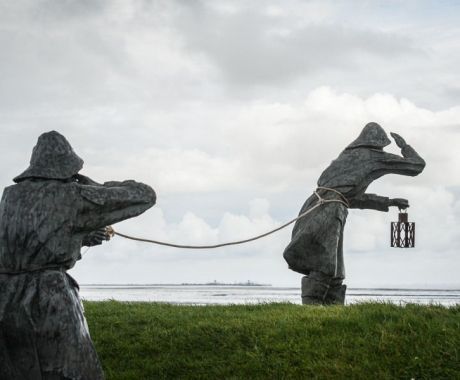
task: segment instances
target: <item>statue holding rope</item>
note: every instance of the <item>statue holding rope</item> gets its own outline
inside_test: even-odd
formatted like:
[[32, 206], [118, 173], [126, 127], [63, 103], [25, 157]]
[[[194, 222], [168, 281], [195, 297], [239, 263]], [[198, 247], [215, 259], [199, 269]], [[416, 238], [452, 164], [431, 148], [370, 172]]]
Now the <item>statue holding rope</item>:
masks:
[[382, 127], [376, 123], [369, 123], [364, 128], [358, 138], [349, 145], [330, 165], [320, 176], [316, 192], [307, 199], [300, 212], [301, 215], [318, 204], [318, 199], [337, 200], [318, 207], [304, 217], [297, 220], [292, 233], [292, 238], [283, 255], [291, 270], [305, 275], [302, 279], [302, 303], [307, 304], [344, 304], [346, 287], [343, 283], [345, 276], [343, 252], [343, 236], [345, 223], [349, 208], [370, 209], [387, 212], [391, 205], [405, 210], [409, 205], [408, 200], [399, 198], [391, 199], [387, 197], [364, 193], [369, 185], [375, 180], [386, 174], [397, 174], [409, 176], [415, 176], [421, 173], [425, 166], [425, 162], [418, 154], [402, 137], [395, 133], [391, 134], [401, 151], [402, 156], [387, 153], [382, 149], [391, 143]]
[[78, 173], [82, 168], [83, 160], [77, 156], [66, 139], [56, 131], [41, 134], [33, 151], [29, 168], [13, 180], [17, 183], [5, 189], [0, 205], [0, 378], [5, 380], [22, 379], [104, 379], [103, 372], [90, 337], [78, 291], [78, 284], [67, 272], [81, 257], [80, 252], [82, 245], [90, 246], [99, 244], [108, 238], [104, 228], [108, 225], [139, 215], [155, 204], [156, 196], [152, 188], [144, 184], [133, 181], [98, 183]]

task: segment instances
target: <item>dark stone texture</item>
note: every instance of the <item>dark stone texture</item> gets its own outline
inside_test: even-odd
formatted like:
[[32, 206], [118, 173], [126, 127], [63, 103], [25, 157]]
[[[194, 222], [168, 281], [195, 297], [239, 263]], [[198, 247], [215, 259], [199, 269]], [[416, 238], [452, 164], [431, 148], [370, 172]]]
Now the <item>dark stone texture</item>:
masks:
[[345, 296], [347, 287], [346, 285], [340, 285], [338, 286], [330, 287], [324, 300], [325, 305], [326, 304], [332, 304], [343, 305], [345, 300]]
[[14, 183], [29, 178], [66, 179], [71, 177], [82, 169], [83, 165], [83, 161], [73, 150], [71, 146], [64, 136], [55, 131], [51, 131], [43, 134], [40, 136], [31, 156], [30, 165], [25, 171], [14, 179]]
[[100, 245], [105, 241], [110, 240], [110, 236], [108, 233], [106, 228], [101, 228], [99, 229], [91, 232], [87, 235], [83, 237], [82, 242], [82, 246], [92, 247], [93, 246]]
[[302, 279], [302, 298], [309, 297], [323, 301], [326, 296], [329, 287], [328, 284], [312, 277], [313, 276], [304, 276]]
[[7, 187], [4, 191], [0, 206], [0, 379], [103, 379], [103, 373], [91, 340], [78, 293], [78, 284], [66, 273], [81, 257], [80, 252], [82, 244], [91, 245], [99, 244], [104, 238], [103, 227], [139, 215], [154, 205], [157, 196], [151, 187], [134, 181], [114, 182], [98, 184], [86, 177], [77, 174], [81, 167], [78, 160], [70, 158], [74, 155], [69, 143], [55, 131], [40, 137], [32, 155], [31, 166], [24, 175], [16, 177], [17, 184]]
[[353, 148], [363, 147], [380, 149], [391, 144], [391, 140], [387, 137], [386, 133], [382, 127], [376, 123], [372, 122], [366, 125], [361, 132], [357, 139], [355, 140], [347, 147], [348, 149]]
[[[323, 187], [335, 189], [345, 196], [349, 203], [351, 208], [368, 209], [387, 211], [391, 205], [406, 209], [409, 205], [407, 200], [398, 198], [394, 199], [373, 194], [365, 194], [366, 190], [373, 181], [387, 174], [396, 174], [410, 176], [415, 176], [421, 173], [425, 166], [425, 162], [411, 146], [407, 144], [401, 136], [391, 133], [403, 156], [391, 154], [383, 151], [383, 147], [391, 143], [385, 132], [377, 123], [369, 123], [364, 128], [359, 137], [340, 154], [321, 175], [318, 181], [318, 187]], [[347, 207], [340, 203], [326, 203], [296, 222], [293, 229], [291, 241], [285, 250], [283, 255], [288, 264], [290, 269], [308, 276], [313, 272], [321, 272], [325, 277], [319, 280], [329, 285], [331, 281], [342, 281], [345, 277], [345, 272], [343, 254], [343, 232], [348, 212]], [[340, 199], [339, 195], [331, 191], [318, 189], [318, 194], [325, 199]], [[314, 206], [318, 200], [314, 194], [307, 199], [300, 212], [302, 213]], [[303, 291], [302, 297], [311, 297]], [[325, 303], [326, 295], [320, 302]]]

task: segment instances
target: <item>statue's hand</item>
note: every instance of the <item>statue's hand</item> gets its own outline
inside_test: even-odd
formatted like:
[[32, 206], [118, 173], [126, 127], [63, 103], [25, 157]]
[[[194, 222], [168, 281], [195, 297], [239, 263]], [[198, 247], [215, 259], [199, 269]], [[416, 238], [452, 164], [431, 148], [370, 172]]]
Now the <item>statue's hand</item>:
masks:
[[94, 231], [90, 233], [83, 238], [82, 245], [90, 247], [91, 246], [101, 245], [103, 241], [107, 241], [110, 240], [111, 236], [108, 232], [106, 228], [101, 228], [99, 229]]
[[390, 200], [389, 206], [394, 206], [399, 208], [400, 209], [407, 209], [409, 206], [409, 202], [407, 199], [399, 198], [395, 198]]
[[84, 185], [99, 186], [100, 186], [100, 184], [88, 177], [84, 175], [80, 174], [76, 174], [74, 177], [77, 181], [79, 183]]
[[407, 145], [406, 141], [398, 134], [391, 132], [390, 134], [393, 138], [398, 147], [402, 149], [403, 148]]

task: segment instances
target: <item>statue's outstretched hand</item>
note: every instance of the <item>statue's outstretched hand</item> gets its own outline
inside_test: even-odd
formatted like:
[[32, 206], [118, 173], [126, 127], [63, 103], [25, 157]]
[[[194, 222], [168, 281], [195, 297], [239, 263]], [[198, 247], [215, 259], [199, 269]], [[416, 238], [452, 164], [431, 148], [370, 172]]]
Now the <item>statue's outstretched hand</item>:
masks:
[[400, 210], [403, 209], [403, 210], [408, 208], [409, 206], [409, 202], [407, 199], [399, 198], [394, 198], [390, 200], [389, 206], [394, 206], [399, 208]]
[[392, 132], [390, 133], [398, 147], [402, 149], [403, 148], [407, 145], [406, 141], [398, 134]]
[[99, 229], [94, 231], [90, 233], [83, 238], [82, 245], [85, 246], [91, 247], [92, 246], [101, 245], [103, 241], [107, 241], [111, 239], [111, 235], [108, 233], [107, 228], [101, 228]]

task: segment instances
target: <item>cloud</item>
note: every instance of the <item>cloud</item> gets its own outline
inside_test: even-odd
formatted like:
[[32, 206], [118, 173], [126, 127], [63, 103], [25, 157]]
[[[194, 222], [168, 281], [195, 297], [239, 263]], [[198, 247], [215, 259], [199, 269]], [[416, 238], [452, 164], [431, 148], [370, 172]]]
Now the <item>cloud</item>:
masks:
[[[282, 258], [277, 254], [282, 247], [289, 233], [286, 229], [283, 233], [268, 239], [260, 240], [245, 246], [237, 246], [214, 250], [193, 250], [189, 251], [138, 243], [116, 237], [113, 242], [92, 249], [85, 253], [83, 260], [72, 272], [81, 281], [113, 282], [113, 271], [117, 271], [120, 282], [183, 282], [212, 281], [216, 279], [224, 279], [228, 281], [245, 281], [255, 276], [247, 276], [249, 269], [265, 265], [272, 271], [277, 267], [273, 262], [283, 264]], [[254, 199], [249, 204], [248, 215], [225, 212], [216, 226], [212, 226], [198, 216], [190, 212], [185, 213], [178, 223], [167, 221], [159, 207], [154, 208], [151, 212], [136, 219], [125, 222], [115, 228], [121, 232], [146, 237], [154, 236], [157, 240], [195, 245], [214, 244], [247, 238], [277, 227], [279, 223], [268, 212], [269, 205], [266, 199]], [[264, 268], [259, 277], [271, 284], [270, 277], [273, 273]], [[242, 268], [245, 262], [249, 265], [248, 270]]]
[[[324, 86], [311, 92], [304, 101], [296, 104], [254, 104], [229, 111], [224, 108], [217, 114], [210, 113], [207, 122], [211, 125], [218, 125], [218, 118], [228, 112], [233, 115], [233, 119], [224, 116], [220, 133], [208, 135], [207, 144], [200, 143], [213, 154], [175, 150], [141, 150], [122, 166], [110, 168], [109, 161], [101, 169], [107, 175], [131, 174], [135, 177], [145, 179], [159, 188], [159, 201], [175, 210], [177, 221], [160, 218], [151, 222], [140, 218], [126, 223], [131, 234], [183, 243], [210, 244], [246, 238], [276, 227], [296, 215], [306, 197], [310, 194], [320, 173], [359, 132], [366, 121], [375, 120], [403, 135], [427, 160], [427, 169], [418, 177], [385, 176], [371, 185], [369, 191], [385, 196], [409, 198], [411, 204], [410, 217], [417, 222], [417, 248], [404, 252], [389, 248], [389, 223], [397, 218], [396, 211], [387, 214], [370, 211], [352, 210], [346, 227], [345, 242], [346, 262], [350, 269], [352, 284], [376, 283], [389, 284], [392, 280], [384, 273], [375, 273], [375, 266], [405, 266], [409, 273], [400, 268], [393, 279], [398, 283], [423, 283], [425, 273], [435, 276], [427, 263], [442, 258], [437, 267], [437, 282], [456, 282], [452, 271], [458, 261], [459, 194], [453, 190], [460, 186], [458, 175], [445, 175], [456, 171], [459, 135], [452, 123], [459, 111], [458, 107], [437, 112], [418, 107], [406, 99], [398, 99], [388, 94], [377, 94], [365, 99], [349, 94], [340, 93]], [[281, 254], [289, 239], [290, 228], [281, 233], [250, 245], [203, 253], [173, 252], [169, 249], [137, 246], [136, 250], [146, 266], [193, 266], [195, 274], [204, 281], [227, 277], [226, 264], [236, 267], [239, 260], [254, 268], [264, 261], [272, 272], [254, 272], [252, 278], [276, 284], [295, 284], [297, 276], [287, 270]], [[241, 194], [258, 190], [266, 199], [252, 201], [250, 208], [237, 213], [229, 211], [248, 201]], [[212, 275], [198, 268], [207, 268], [210, 260], [216, 265]], [[372, 274], [355, 272], [365, 264]], [[244, 281], [243, 274], [235, 270], [234, 279]], [[131, 261], [131, 254], [125, 253], [124, 265]], [[179, 280], [181, 271], [167, 276]], [[119, 249], [129, 253], [129, 245], [123, 244]], [[186, 200], [174, 202], [181, 193]], [[438, 275], [441, 268], [445, 268], [445, 276]], [[195, 124], [193, 134], [199, 130]], [[168, 176], [162, 179], [161, 171]], [[394, 146], [392, 152], [399, 153]], [[103, 256], [104, 263], [109, 256]]]
[[[349, 286], [458, 286], [457, 274], [458, 266], [458, 238], [457, 227], [459, 219], [458, 205], [459, 200], [450, 193], [440, 188], [434, 190], [422, 189], [424, 204], [414, 203], [415, 193], [413, 188], [407, 188], [398, 195], [410, 197], [413, 208], [409, 209], [410, 220], [417, 222], [416, 249], [399, 249], [389, 248], [389, 223], [397, 218], [395, 210], [389, 214], [358, 210], [351, 210], [345, 232], [345, 256]], [[251, 280], [278, 285], [296, 286], [299, 275], [289, 271], [282, 257], [283, 250], [289, 240], [290, 227], [269, 237], [244, 245], [211, 250], [182, 250], [133, 242], [116, 237], [114, 241], [101, 247], [91, 249], [72, 272], [81, 282], [113, 282], [113, 273], [118, 273], [117, 281], [141, 283], [206, 282], [217, 279], [230, 282]], [[216, 224], [212, 225], [194, 213], [186, 212], [177, 223], [167, 220], [159, 207], [136, 219], [124, 222], [115, 228], [121, 232], [171, 242], [196, 245], [221, 243], [251, 237], [279, 226], [283, 221], [275, 219], [270, 212], [269, 203], [267, 199], [253, 199], [244, 213], [240, 214], [225, 212]], [[443, 219], [442, 230], [438, 224]]]
[[[396, 215], [357, 210], [350, 213], [345, 239], [350, 281], [382, 283], [447, 279], [453, 284], [458, 270], [460, 180], [459, 176], [460, 110], [458, 93], [459, 33], [454, 5], [438, 5], [434, 13], [429, 3], [406, 3], [384, 9], [375, 4], [289, 1], [277, 3], [225, 1], [182, 2], [133, 0], [106, 2], [85, 2], [19, 1], [0, 4], [0, 72], [0, 185], [5, 186], [28, 165], [31, 150], [39, 134], [54, 128], [65, 135], [85, 161], [84, 172], [98, 180], [133, 178], [151, 184], [158, 191], [158, 205], [143, 216], [116, 226], [133, 234], [178, 242], [204, 244], [241, 238], [273, 228], [296, 215], [324, 168], [351, 142], [369, 120], [379, 122], [386, 130], [400, 133], [428, 161], [425, 171], [417, 178], [386, 176], [372, 185], [368, 191], [411, 200], [410, 216], [417, 222], [417, 248], [403, 253], [388, 248], [389, 223]], [[74, 271], [81, 282], [119, 281], [167, 282], [227, 280], [251, 280], [271, 283], [298, 284], [299, 276], [288, 271], [281, 255], [291, 233], [287, 230], [262, 241], [216, 252], [178, 252], [116, 239], [111, 244], [90, 250]], [[399, 153], [393, 144], [388, 151]]]
[[260, 7], [247, 7], [231, 12], [224, 12], [211, 6], [194, 6], [184, 6], [185, 11], [177, 21], [177, 26], [186, 41], [186, 46], [195, 54], [205, 53], [213, 61], [232, 85], [237, 84], [245, 87], [253, 85], [286, 82], [306, 75], [310, 76], [322, 71], [351, 71], [363, 64], [374, 64], [383, 58], [391, 57], [396, 62], [402, 58], [420, 55], [406, 36], [385, 32], [354, 28], [335, 24], [310, 21], [297, 24], [292, 22], [292, 17], [286, 17], [269, 7], [266, 12], [260, 12]]

